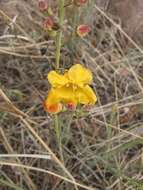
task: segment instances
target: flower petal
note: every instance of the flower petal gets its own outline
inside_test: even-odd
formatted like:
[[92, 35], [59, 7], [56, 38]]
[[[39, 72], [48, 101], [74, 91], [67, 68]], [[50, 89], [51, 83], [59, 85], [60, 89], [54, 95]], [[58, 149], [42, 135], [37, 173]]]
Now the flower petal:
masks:
[[49, 91], [48, 96], [46, 100], [46, 103], [49, 104], [55, 104], [59, 102], [60, 102], [59, 96], [58, 95], [55, 89], [53, 88]]
[[73, 102], [76, 104], [77, 102], [74, 91], [73, 87], [71, 85], [69, 86], [64, 86], [60, 88], [56, 89], [56, 93], [58, 94], [58, 99], [59, 97], [60, 101], [64, 103]]
[[66, 77], [66, 76], [59, 74], [55, 71], [52, 71], [48, 73], [48, 77], [47, 77], [49, 81], [53, 88], [54, 87], [60, 87], [65, 85], [68, 84], [69, 81], [68, 80]]
[[68, 77], [71, 82], [72, 83], [76, 85], [81, 87], [86, 84], [91, 84], [92, 82], [92, 75], [91, 71], [85, 68], [81, 65], [80, 64], [76, 64], [74, 65], [69, 69], [68, 73]]
[[49, 112], [50, 113], [55, 114], [61, 111], [62, 109], [62, 103], [61, 105], [59, 97], [55, 89], [52, 88], [49, 92], [48, 95], [47, 99], [44, 101], [44, 107], [45, 111]]
[[90, 86], [87, 85], [82, 88], [79, 88], [75, 91], [77, 100], [78, 102], [85, 105], [90, 104], [92, 105], [95, 104], [96, 100], [97, 102], [97, 98], [94, 92]]
[[61, 102], [65, 103], [72, 102], [76, 103], [77, 102], [74, 91], [72, 87], [72, 86], [64, 86], [60, 88], [52, 88], [48, 94], [48, 96], [46, 100], [47, 104], [51, 105], [54, 104]]

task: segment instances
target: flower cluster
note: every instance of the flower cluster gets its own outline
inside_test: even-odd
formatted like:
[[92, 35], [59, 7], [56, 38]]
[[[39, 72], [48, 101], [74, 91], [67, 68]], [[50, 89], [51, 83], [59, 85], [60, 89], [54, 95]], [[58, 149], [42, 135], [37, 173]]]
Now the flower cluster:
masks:
[[42, 12], [45, 17], [45, 18], [42, 24], [43, 28], [47, 33], [49, 36], [54, 37], [56, 36], [57, 32], [57, 23], [55, 22], [54, 15], [52, 11], [51, 6], [50, 8], [46, 0], [39, 0], [38, 3], [39, 10]]
[[50, 16], [53, 14], [52, 11], [47, 2], [47, 0], [39, 0], [38, 2], [38, 6], [40, 11], [47, 16], [51, 15]]
[[[46, 0], [39, 0], [38, 3], [39, 10], [43, 13], [46, 17], [43, 22], [43, 28], [47, 33], [50, 37], [55, 37], [57, 34], [57, 30], [58, 30], [60, 26], [58, 25], [57, 21], [55, 22], [54, 14], [53, 13]], [[81, 38], [86, 36], [91, 30], [90, 26], [82, 24], [78, 26], [77, 27], [75, 32], [80, 38], [81, 36]], [[87, 0], [74, 0], [72, 5], [79, 6], [77, 7], [85, 5], [87, 2]]]
[[87, 69], [81, 65], [79, 64], [74, 64], [67, 72], [66, 70], [64, 74], [60, 74], [55, 71], [50, 71], [48, 75], [48, 79], [51, 85], [52, 86], [44, 103], [44, 107], [47, 112], [52, 113], [56, 113], [60, 112], [63, 108], [64, 105], [66, 105], [68, 109], [73, 110], [75, 109], [78, 104], [89, 105], [94, 105], [97, 100], [95, 93], [89, 85], [92, 84], [92, 73]]
[[[82, 25], [77, 26], [76, 32], [78, 36], [82, 38], [86, 36], [91, 30], [91, 27], [87, 25], [84, 24], [80, 24]], [[79, 7], [84, 5], [87, 4], [88, 0], [74, 0], [73, 3], [74, 1], [74, 5]]]

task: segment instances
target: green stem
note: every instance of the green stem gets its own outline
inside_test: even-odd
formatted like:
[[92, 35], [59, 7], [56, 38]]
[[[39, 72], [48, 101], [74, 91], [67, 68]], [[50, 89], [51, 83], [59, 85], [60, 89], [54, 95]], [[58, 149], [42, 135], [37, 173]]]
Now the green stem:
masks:
[[60, 135], [61, 132], [59, 124], [59, 120], [58, 115], [55, 115], [55, 129], [57, 141], [60, 146], [61, 142], [61, 133]]
[[77, 40], [76, 39], [76, 28], [78, 24], [78, 22], [79, 8], [77, 6], [73, 6], [73, 14], [72, 21], [71, 25], [72, 23], [72, 28], [73, 30], [71, 35], [70, 46], [72, 51], [75, 51], [76, 47]]
[[56, 68], [58, 71], [60, 64], [60, 54], [62, 42], [62, 27], [64, 20], [64, 0], [59, 0], [59, 20], [60, 30], [58, 32], [56, 40]]
[[[64, 8], [65, 10], [64, 3], [65, 3], [64, 0], [59, 0], [59, 22], [60, 28], [57, 34], [56, 41], [56, 50], [55, 54], [56, 64], [56, 70], [58, 70], [60, 66], [61, 49], [62, 43], [62, 28], [64, 20]], [[61, 142], [61, 128], [59, 124], [59, 120], [58, 115], [55, 115], [55, 129], [57, 140], [59, 147], [60, 154], [62, 161], [63, 159], [62, 149]]]
[[55, 115], [55, 129], [57, 141], [59, 147], [60, 157], [63, 162], [64, 162], [63, 153], [62, 148], [61, 135], [61, 126], [59, 124], [59, 120], [58, 115]]

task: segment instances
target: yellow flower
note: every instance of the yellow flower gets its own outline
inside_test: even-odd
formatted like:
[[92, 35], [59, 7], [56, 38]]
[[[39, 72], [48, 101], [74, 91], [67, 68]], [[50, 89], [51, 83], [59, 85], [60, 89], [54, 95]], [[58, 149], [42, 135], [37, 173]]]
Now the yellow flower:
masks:
[[64, 75], [59, 74], [55, 71], [51, 71], [48, 75], [48, 77], [47, 77], [49, 81], [53, 88], [54, 87], [59, 87], [64, 86], [69, 84], [73, 84], [81, 87], [86, 84], [91, 84], [92, 82], [92, 75], [91, 71], [85, 68], [81, 65], [79, 64], [75, 64], [77, 65], [73, 65], [69, 70], [70, 71], [65, 72]]
[[59, 106], [58, 106], [54, 106], [59, 104], [60, 103], [69, 105], [73, 105], [71, 106], [76, 108], [77, 104], [82, 104], [86, 105], [90, 104], [94, 105], [97, 100], [95, 93], [89, 85], [90, 84], [92, 83], [92, 73], [87, 69], [81, 65], [79, 64], [75, 64], [77, 65], [74, 65], [67, 71], [63, 74], [59, 74], [55, 71], [51, 71], [48, 75], [48, 79], [52, 87], [45, 102], [46, 108], [48, 112], [52, 113], [54, 109], [53, 108], [51, 112], [49, 108], [53, 107], [55, 108], [56, 107], [58, 109], [54, 112], [57, 113], [61, 111]]

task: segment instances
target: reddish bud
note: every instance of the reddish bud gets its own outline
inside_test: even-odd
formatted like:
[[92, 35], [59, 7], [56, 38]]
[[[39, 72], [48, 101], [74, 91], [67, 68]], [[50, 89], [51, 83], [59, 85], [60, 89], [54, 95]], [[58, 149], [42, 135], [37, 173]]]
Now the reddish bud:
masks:
[[38, 5], [39, 9], [41, 12], [49, 10], [48, 9], [48, 3], [44, 0], [39, 0]]
[[67, 103], [67, 109], [71, 111], [74, 111], [76, 108], [76, 104], [74, 102], [71, 102]]
[[77, 6], [81, 6], [86, 4], [88, 0], [74, 0], [74, 4]]
[[48, 18], [45, 20], [44, 20], [43, 24], [43, 28], [50, 31], [53, 29], [54, 23], [53, 19], [50, 17]]
[[61, 103], [52, 104], [50, 105], [46, 103], [48, 102], [44, 101], [43, 106], [45, 111], [51, 114], [56, 114], [62, 111], [63, 107]]
[[91, 30], [91, 27], [87, 25], [80, 25], [77, 27], [77, 31], [76, 31], [78, 35], [78, 36], [83, 37], [87, 35]]

